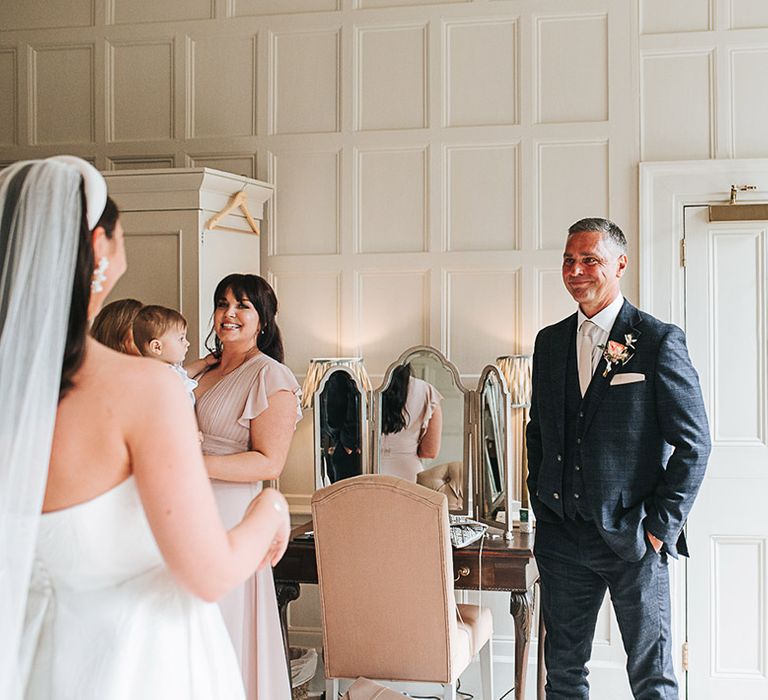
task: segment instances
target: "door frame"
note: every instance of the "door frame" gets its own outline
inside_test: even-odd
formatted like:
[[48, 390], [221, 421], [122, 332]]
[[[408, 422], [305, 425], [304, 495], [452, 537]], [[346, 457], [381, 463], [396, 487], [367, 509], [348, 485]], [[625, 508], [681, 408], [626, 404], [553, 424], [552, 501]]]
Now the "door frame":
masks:
[[[765, 200], [768, 192], [768, 159], [732, 159], [639, 163], [639, 223], [640, 305], [642, 309], [663, 320], [686, 328], [685, 268], [682, 263], [684, 252], [684, 216], [686, 207], [728, 201], [731, 184], [757, 186], [756, 194], [740, 195], [741, 200], [757, 199]], [[672, 611], [673, 660], [680, 685], [681, 697], [687, 697], [687, 674], [682, 667], [682, 645], [686, 641], [687, 593], [687, 562], [684, 558], [670, 568]]]
[[681, 242], [684, 232], [684, 206], [703, 205], [713, 202], [728, 202], [731, 184], [754, 184], [759, 188], [756, 193], [740, 194], [740, 200], [765, 199], [768, 188], [768, 159], [732, 159], [639, 163], [639, 246], [640, 268], [639, 287], [641, 307], [658, 318], [685, 327], [685, 282], [684, 269], [681, 265]]

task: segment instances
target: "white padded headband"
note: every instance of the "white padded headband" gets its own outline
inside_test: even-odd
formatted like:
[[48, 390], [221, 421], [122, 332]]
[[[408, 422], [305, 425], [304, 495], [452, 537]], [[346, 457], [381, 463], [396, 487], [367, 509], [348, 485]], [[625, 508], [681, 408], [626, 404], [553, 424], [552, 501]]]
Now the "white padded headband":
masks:
[[87, 213], [87, 222], [90, 232], [95, 228], [105, 209], [107, 200], [107, 187], [105, 179], [97, 169], [88, 162], [78, 157], [70, 155], [60, 155], [47, 159], [64, 163], [75, 168], [83, 176]]

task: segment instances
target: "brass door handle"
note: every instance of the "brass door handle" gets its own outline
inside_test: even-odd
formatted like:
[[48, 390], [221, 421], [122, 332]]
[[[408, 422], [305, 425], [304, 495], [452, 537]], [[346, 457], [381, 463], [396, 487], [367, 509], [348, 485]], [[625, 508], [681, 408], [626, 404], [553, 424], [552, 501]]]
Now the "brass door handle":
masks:
[[457, 574], [457, 575], [454, 580], [455, 582], [459, 580], [460, 578], [469, 576], [470, 572], [470, 568], [466, 566], [463, 566], [458, 569]]

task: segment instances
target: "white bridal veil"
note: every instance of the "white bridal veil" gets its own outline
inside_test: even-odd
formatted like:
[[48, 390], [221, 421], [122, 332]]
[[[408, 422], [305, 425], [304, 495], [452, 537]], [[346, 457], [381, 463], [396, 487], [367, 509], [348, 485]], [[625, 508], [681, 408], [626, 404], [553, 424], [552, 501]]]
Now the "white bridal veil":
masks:
[[0, 698], [15, 700], [23, 695], [22, 671], [19, 667], [20, 642], [39, 519], [44, 493], [57, 405], [81, 219], [80, 182], [84, 165], [101, 177], [88, 163], [53, 159], [17, 163], [0, 172]]

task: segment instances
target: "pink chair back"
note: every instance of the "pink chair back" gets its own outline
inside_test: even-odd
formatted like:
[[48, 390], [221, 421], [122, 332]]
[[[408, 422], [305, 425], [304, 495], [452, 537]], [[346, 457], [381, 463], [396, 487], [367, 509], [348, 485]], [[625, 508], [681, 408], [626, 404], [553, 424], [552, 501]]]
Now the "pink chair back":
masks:
[[455, 676], [451, 657], [457, 630], [447, 503], [445, 495], [395, 477], [380, 475], [368, 475], [347, 479], [315, 492], [312, 502], [323, 625], [326, 678], [368, 678], [410, 681], [451, 682]]

